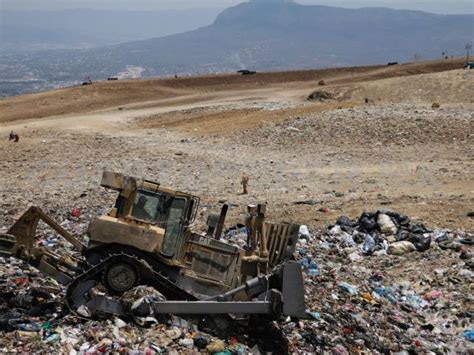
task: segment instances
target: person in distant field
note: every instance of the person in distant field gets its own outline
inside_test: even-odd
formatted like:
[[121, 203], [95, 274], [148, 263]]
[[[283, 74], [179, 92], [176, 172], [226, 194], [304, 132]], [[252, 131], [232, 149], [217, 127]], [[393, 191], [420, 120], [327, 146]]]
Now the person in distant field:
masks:
[[248, 194], [248, 189], [249, 177], [246, 171], [244, 170], [242, 174], [241, 185], [242, 183], [243, 190], [243, 194]]
[[19, 135], [15, 133], [12, 130], [9, 135], [9, 141], [19, 142], [20, 137], [19, 136]]

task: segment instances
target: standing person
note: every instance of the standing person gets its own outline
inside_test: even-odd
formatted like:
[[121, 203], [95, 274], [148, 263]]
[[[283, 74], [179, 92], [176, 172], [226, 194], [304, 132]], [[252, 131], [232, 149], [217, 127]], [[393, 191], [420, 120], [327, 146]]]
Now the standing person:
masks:
[[15, 143], [19, 142], [19, 140], [20, 138], [18, 134], [15, 134], [14, 137], [14, 141]]
[[14, 140], [15, 139], [15, 135], [13, 131], [11, 131], [9, 135], [9, 141]]
[[249, 177], [246, 171], [244, 170], [242, 174], [241, 185], [242, 183], [243, 190], [243, 194], [248, 194], [248, 189]]

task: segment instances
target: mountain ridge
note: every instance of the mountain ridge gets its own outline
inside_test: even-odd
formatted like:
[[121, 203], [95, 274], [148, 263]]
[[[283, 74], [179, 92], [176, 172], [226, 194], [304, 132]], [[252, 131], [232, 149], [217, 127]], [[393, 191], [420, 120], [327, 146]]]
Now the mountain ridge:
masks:
[[379, 64], [396, 61], [405, 62], [421, 58], [425, 59], [438, 58], [444, 53], [457, 56], [464, 54], [464, 45], [472, 40], [474, 15], [439, 15], [420, 11], [373, 8], [350, 9], [316, 5], [303, 5], [293, 2], [253, 1], [236, 5], [221, 12], [212, 24], [195, 30], [163, 37], [124, 43], [105, 47], [76, 51], [53, 51], [26, 58], [7, 58], [7, 63], [0, 57], [0, 74], [7, 79], [12, 78], [1, 68], [8, 68], [8, 59], [14, 66], [19, 60], [23, 68], [28, 68], [28, 73], [35, 73], [34, 79], [41, 80], [61, 86], [77, 82], [88, 76], [99, 79], [115, 76], [127, 78], [232, 72], [240, 69], [279, 70]]

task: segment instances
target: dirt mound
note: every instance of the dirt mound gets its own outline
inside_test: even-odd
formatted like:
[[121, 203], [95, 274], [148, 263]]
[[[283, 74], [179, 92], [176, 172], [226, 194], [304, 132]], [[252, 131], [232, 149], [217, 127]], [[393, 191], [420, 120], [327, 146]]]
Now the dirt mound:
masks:
[[362, 107], [336, 110], [312, 114], [267, 125], [259, 129], [248, 130], [239, 134], [239, 139], [250, 145], [292, 145], [302, 147], [320, 145], [338, 147], [342, 145], [347, 146], [370, 147], [381, 146], [406, 146], [449, 143], [466, 144], [471, 138], [468, 132], [474, 132], [474, 121], [470, 111], [463, 109], [432, 109], [429, 105], [425, 108], [406, 104]]
[[400, 77], [368, 82], [347, 86], [343, 86], [337, 89], [349, 100], [353, 100], [361, 102], [366, 98], [370, 98], [371, 102], [401, 102], [428, 103], [432, 104], [434, 102], [441, 104], [446, 103], [474, 103], [474, 98], [472, 94], [474, 91], [474, 71], [460, 69], [451, 71], [418, 75], [410, 77]]

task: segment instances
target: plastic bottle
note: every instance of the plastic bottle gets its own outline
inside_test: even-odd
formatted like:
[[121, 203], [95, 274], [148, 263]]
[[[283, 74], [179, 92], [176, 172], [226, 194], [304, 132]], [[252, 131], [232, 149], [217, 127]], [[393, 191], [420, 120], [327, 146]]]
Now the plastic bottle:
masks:
[[375, 249], [375, 241], [368, 233], [365, 237], [364, 242], [362, 248], [363, 253], [369, 255], [373, 253]]
[[313, 260], [312, 259], [309, 265], [309, 269], [308, 274], [310, 276], [319, 276], [320, 274], [317, 263]]

